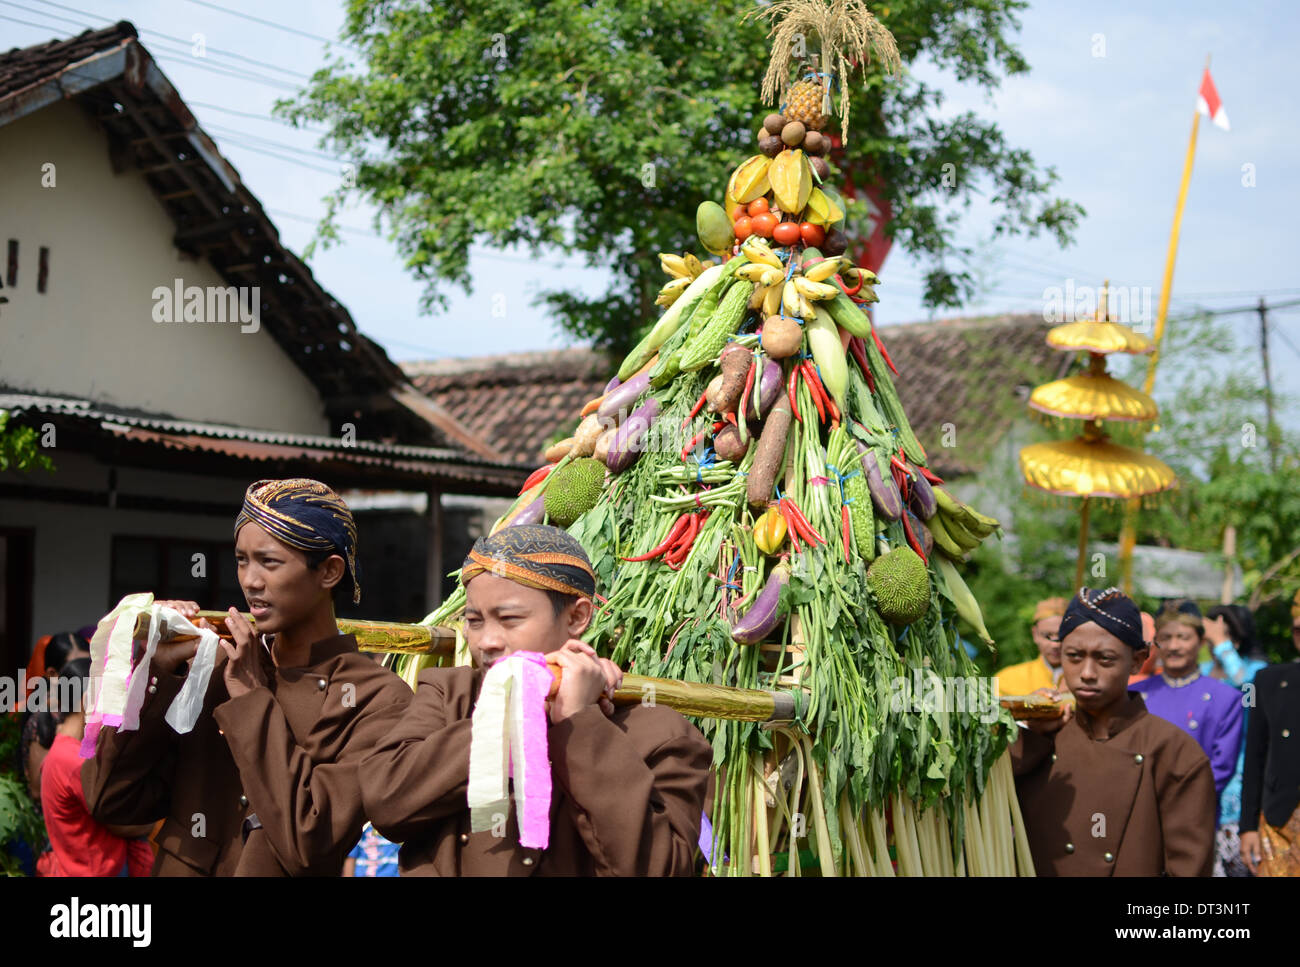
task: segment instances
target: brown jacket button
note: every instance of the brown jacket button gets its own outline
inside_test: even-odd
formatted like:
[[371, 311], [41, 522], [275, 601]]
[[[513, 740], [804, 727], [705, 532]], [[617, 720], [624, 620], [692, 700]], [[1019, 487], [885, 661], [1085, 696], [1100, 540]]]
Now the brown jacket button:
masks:
[[459, 838], [462, 844], [467, 844], [470, 838], [469, 834], [462, 833]]
[[326, 690], [327, 686], [327, 681], [323, 678], [317, 680], [318, 689], [322, 691]]
[[249, 801], [246, 795], [241, 795], [239, 798], [239, 804], [244, 807], [248, 806]]
[[531, 857], [524, 857], [522, 860], [522, 864], [525, 866], [530, 866], [534, 864], [534, 859]]

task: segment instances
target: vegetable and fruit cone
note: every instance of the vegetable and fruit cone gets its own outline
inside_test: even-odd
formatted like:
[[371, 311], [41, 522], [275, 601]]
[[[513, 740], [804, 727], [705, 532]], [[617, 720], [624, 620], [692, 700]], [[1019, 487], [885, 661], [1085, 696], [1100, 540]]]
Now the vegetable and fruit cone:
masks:
[[[908, 423], [895, 388], [896, 370], [866, 310], [880, 280], [845, 257], [844, 205], [831, 183], [827, 77], [809, 70], [782, 110], [765, 117], [756, 155], [742, 162], [696, 214], [701, 246], [720, 260], [664, 253], [663, 315], [622, 364], [603, 396], [586, 404], [574, 436], [553, 448], [498, 527], [544, 519], [568, 528], [592, 556], [602, 597], [587, 640], [603, 654], [639, 674], [742, 687], [792, 689], [798, 696], [798, 720], [783, 727], [703, 719], [696, 722], [714, 744], [717, 775], [709, 869], [716, 875], [1006, 875], [1032, 872], [1005, 750], [1014, 725], [958, 640], [958, 621], [988, 642], [980, 610], [954, 565], [999, 527], [945, 490]], [[461, 592], [425, 621], [453, 622], [464, 604]]]

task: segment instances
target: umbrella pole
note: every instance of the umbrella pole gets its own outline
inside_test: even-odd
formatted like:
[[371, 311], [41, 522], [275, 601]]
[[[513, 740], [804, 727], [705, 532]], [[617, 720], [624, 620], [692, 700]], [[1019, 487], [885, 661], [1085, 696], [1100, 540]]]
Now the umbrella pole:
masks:
[[1084, 586], [1084, 576], [1089, 528], [1090, 498], [1083, 497], [1080, 515], [1080, 532], [1074, 589], [1077, 594], [1078, 589]]

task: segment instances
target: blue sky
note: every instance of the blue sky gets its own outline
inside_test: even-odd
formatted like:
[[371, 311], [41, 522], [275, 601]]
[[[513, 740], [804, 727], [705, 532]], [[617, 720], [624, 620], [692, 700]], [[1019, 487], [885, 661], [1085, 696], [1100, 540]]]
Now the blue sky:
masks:
[[[1300, 16], [1290, 3], [1132, 2], [1035, 2], [1023, 15], [1017, 43], [1032, 68], [1030, 75], [1007, 81], [991, 98], [921, 63], [914, 69], [946, 91], [945, 113], [969, 109], [997, 120], [1012, 145], [1030, 149], [1039, 163], [1058, 168], [1060, 193], [1088, 209], [1074, 246], [1063, 250], [1047, 239], [987, 242], [991, 208], [979, 200], [969, 210], [958, 238], [979, 246], [980, 297], [954, 315], [1042, 310], [1048, 286], [1097, 286], [1107, 276], [1116, 284], [1149, 288], [1158, 297], [1174, 203], [1204, 59], [1207, 55], [1233, 130], [1225, 133], [1203, 119], [1176, 271], [1171, 319], [1200, 306], [1223, 308], [1300, 299], [1294, 219], [1300, 208], [1300, 162], [1296, 152], [1300, 97], [1295, 60], [1300, 44]], [[287, 245], [301, 252], [340, 173], [339, 164], [318, 151], [315, 134], [295, 130], [269, 117], [274, 99], [291, 94], [324, 59], [323, 39], [337, 36], [344, 5], [334, 0], [221, 0], [3, 0], [0, 4], [0, 49], [26, 45], [129, 18], [204, 126], [274, 218]], [[560, 347], [569, 341], [530, 301], [538, 287], [553, 287], [558, 267], [570, 286], [593, 294], [604, 290], [605, 274], [557, 255], [537, 262], [520, 252], [475, 250], [473, 296], [455, 295], [449, 312], [420, 316], [420, 286], [406, 274], [392, 244], [373, 233], [371, 209], [360, 205], [345, 213], [343, 245], [316, 254], [310, 263], [317, 278], [349, 308], [361, 329], [399, 361]], [[925, 319], [918, 264], [897, 248], [885, 264], [877, 320], [884, 325]], [[1273, 313], [1272, 368], [1282, 389], [1300, 393], [1300, 305]], [[1258, 318], [1247, 314], [1230, 317], [1245, 347], [1258, 345]], [[195, 57], [190, 49], [194, 34], [202, 33], [207, 56]], [[1255, 187], [1242, 187], [1243, 165], [1254, 165]], [[288, 30], [236, 16], [232, 10], [271, 21]]]

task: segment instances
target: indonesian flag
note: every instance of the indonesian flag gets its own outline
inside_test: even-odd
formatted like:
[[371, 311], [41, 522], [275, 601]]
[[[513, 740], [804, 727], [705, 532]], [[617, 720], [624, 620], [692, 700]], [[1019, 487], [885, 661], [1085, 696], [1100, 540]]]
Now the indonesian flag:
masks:
[[1229, 123], [1208, 68], [1205, 69], [1198, 96], [1197, 110], [1211, 119], [1214, 124], [1225, 130], [1229, 130]]

